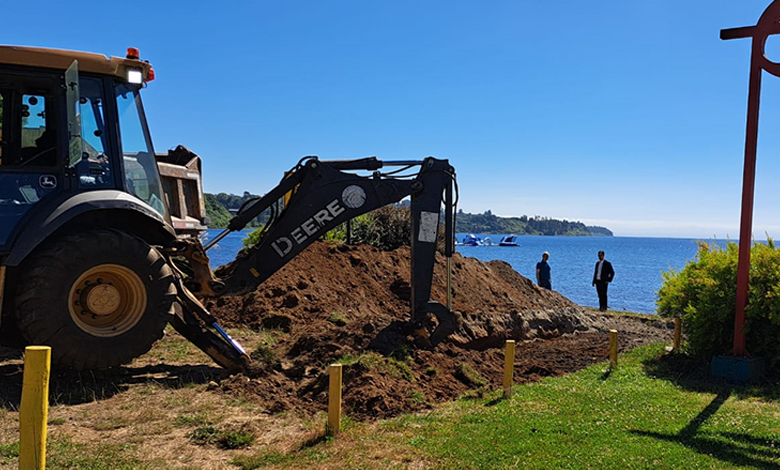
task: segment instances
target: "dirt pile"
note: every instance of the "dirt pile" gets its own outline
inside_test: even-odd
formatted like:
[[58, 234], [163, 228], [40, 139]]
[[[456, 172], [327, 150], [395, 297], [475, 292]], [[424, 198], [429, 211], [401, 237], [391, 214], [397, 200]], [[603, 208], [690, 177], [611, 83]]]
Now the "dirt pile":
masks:
[[[320, 411], [327, 409], [327, 365], [348, 358], [344, 367], [344, 413], [358, 419], [385, 417], [426, 408], [473, 390], [477, 391], [501, 387], [504, 340], [518, 339], [515, 366], [516, 381], [522, 382], [567, 373], [606, 359], [608, 352], [608, 329], [619, 329], [621, 350], [652, 342], [670, 341], [671, 333], [666, 322], [600, 315], [576, 305], [557, 292], [540, 289], [502, 261], [485, 262], [455, 254], [452, 263], [452, 305], [461, 322], [457, 332], [433, 350], [417, 347], [408, 325], [410, 310], [410, 249], [385, 252], [366, 246], [331, 245], [318, 241], [252, 293], [206, 301], [207, 308], [227, 326], [267, 330], [274, 344], [254, 351], [258, 366], [253, 373], [231, 376], [218, 384], [222, 389], [262, 402], [270, 412], [287, 410]], [[446, 261], [437, 257], [431, 298], [446, 305]], [[250, 352], [258, 345], [245, 345]]]

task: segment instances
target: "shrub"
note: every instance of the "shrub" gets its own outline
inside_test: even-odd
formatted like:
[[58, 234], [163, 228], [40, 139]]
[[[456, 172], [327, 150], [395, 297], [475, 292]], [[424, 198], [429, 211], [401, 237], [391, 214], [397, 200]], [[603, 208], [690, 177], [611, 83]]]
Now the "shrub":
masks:
[[[411, 239], [411, 227], [410, 206], [387, 205], [365, 214], [358, 216], [351, 220], [351, 244], [363, 244], [370, 245], [385, 251], [391, 251], [403, 246], [409, 246]], [[343, 223], [329, 231], [323, 236], [324, 240], [332, 242], [345, 242], [347, 238], [346, 223]], [[245, 247], [251, 247], [263, 238], [260, 228], [258, 230], [249, 234], [243, 241]], [[437, 251], [444, 253], [444, 230], [442, 217], [437, 234]]]
[[[389, 205], [352, 219], [351, 236], [351, 244], [365, 244], [373, 246], [385, 251], [391, 251], [403, 246], [409, 246], [411, 239], [411, 219], [409, 206]], [[329, 240], [346, 241], [346, 224], [342, 224], [326, 234], [325, 239]], [[440, 253], [444, 253], [444, 221], [442, 216], [437, 232], [437, 249]]]
[[[663, 318], [681, 317], [684, 330], [688, 340], [688, 349], [691, 354], [704, 358], [729, 352], [733, 342], [738, 254], [738, 244], [729, 241], [724, 248], [717, 245], [700, 242], [696, 257], [680, 271], [670, 271], [663, 274], [664, 280], [657, 299], [658, 312]], [[767, 244], [757, 243], [751, 247], [750, 277], [745, 327], [747, 348], [752, 355], [765, 357], [773, 367], [780, 364], [780, 343], [776, 339], [780, 334], [780, 252], [770, 238]]]
[[[409, 207], [402, 207], [389, 205], [352, 219], [351, 228], [351, 240], [353, 244], [367, 244], [388, 251], [393, 250], [402, 246], [409, 245], [411, 229], [410, 212]], [[346, 240], [346, 223], [339, 227], [341, 236]]]

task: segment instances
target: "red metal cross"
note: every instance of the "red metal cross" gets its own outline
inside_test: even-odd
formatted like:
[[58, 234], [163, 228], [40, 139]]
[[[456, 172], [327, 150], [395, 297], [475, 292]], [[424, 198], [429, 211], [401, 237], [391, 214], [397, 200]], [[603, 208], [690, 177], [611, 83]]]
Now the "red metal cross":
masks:
[[731, 352], [734, 356], [749, 357], [745, 347], [744, 325], [748, 294], [750, 263], [750, 250], [752, 239], [752, 226], [759, 113], [762, 71], [766, 71], [775, 76], [780, 77], [780, 63], [770, 61], [765, 54], [766, 40], [771, 35], [780, 33], [780, 0], [774, 0], [766, 9], [755, 26], [734, 28], [721, 30], [720, 38], [724, 40], [752, 37], [751, 57], [745, 149], [738, 262], [735, 322], [733, 348]]

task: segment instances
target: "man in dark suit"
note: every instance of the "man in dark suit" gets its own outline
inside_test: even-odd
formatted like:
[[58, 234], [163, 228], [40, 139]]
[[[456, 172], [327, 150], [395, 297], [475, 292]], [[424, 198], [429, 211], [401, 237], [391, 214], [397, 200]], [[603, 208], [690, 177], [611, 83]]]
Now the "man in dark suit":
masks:
[[599, 300], [599, 311], [606, 311], [608, 307], [607, 300], [607, 291], [608, 285], [613, 279], [615, 274], [612, 266], [610, 262], [604, 259], [605, 255], [604, 251], [599, 251], [598, 254], [599, 261], [596, 263], [594, 273], [592, 285], [596, 287]]

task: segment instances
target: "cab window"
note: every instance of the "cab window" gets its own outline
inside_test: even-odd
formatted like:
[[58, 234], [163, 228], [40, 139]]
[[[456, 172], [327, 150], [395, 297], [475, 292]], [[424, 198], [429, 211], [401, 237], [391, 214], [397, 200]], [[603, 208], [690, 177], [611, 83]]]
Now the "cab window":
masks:
[[80, 77], [79, 82], [79, 99], [76, 105], [81, 127], [82, 141], [81, 159], [71, 163], [71, 167], [75, 168], [78, 179], [78, 185], [80, 189], [97, 189], [114, 187], [112, 162], [108, 154], [110, 147], [108, 140], [108, 134], [105, 124], [105, 109], [103, 95], [102, 80], [86, 77]]
[[119, 83], [116, 87], [116, 98], [120, 129], [125, 176], [125, 182], [127, 190], [147, 203], [165, 218], [169, 217], [167, 209], [164, 203], [162, 186], [152, 145], [145, 124], [140, 98], [137, 90]]
[[56, 164], [56, 136], [54, 126], [49, 124], [47, 108], [52, 109], [51, 102], [47, 107], [47, 97], [36, 94], [23, 94], [21, 112], [21, 142], [22, 146], [21, 155], [21, 165], [52, 166]]

